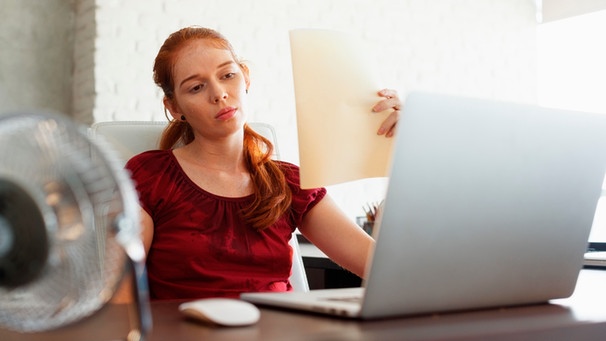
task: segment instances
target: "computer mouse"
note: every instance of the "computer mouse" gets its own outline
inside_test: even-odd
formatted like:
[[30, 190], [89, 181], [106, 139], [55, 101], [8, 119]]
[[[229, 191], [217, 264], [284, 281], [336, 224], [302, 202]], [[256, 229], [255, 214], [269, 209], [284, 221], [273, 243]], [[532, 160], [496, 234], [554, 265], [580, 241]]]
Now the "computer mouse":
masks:
[[254, 304], [237, 299], [225, 298], [207, 298], [205, 299], [199, 299], [183, 303], [179, 305], [179, 311], [186, 316], [202, 322], [223, 326], [244, 326], [256, 323], [260, 317], [260, 311]]

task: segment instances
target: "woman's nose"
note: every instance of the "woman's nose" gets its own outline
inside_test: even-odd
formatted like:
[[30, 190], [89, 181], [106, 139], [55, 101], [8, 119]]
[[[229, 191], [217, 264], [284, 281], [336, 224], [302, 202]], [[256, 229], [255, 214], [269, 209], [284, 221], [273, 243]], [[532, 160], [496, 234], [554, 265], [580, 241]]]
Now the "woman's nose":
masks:
[[224, 88], [218, 85], [217, 85], [213, 87], [213, 91], [211, 94], [211, 101], [216, 104], [223, 100], [227, 99], [227, 93]]
[[227, 98], [227, 93], [221, 93], [223, 94], [217, 95], [213, 98], [213, 102], [215, 103], [219, 103], [222, 99], [223, 100]]

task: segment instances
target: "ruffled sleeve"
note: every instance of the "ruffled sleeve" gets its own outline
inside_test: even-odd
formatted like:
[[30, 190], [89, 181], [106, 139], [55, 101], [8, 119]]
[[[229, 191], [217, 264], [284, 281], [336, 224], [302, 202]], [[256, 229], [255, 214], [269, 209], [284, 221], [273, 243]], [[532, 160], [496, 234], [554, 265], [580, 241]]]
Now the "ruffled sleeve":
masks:
[[162, 184], [163, 180], [165, 183], [167, 178], [158, 175], [165, 173], [171, 162], [171, 151], [167, 150], [154, 150], [144, 152], [133, 157], [128, 161], [125, 167], [130, 172], [139, 196], [141, 206], [150, 216], [154, 217], [154, 212], [158, 212], [158, 206], [162, 205], [163, 199], [172, 186], [169, 184]]
[[292, 192], [291, 217], [290, 217], [292, 225], [299, 226], [301, 222], [309, 210], [315, 206], [319, 202], [323, 199], [327, 192], [327, 190], [323, 187], [308, 189], [302, 189], [300, 186], [300, 176], [299, 167], [293, 164], [285, 162], [280, 162], [281, 167], [286, 177], [286, 180]]

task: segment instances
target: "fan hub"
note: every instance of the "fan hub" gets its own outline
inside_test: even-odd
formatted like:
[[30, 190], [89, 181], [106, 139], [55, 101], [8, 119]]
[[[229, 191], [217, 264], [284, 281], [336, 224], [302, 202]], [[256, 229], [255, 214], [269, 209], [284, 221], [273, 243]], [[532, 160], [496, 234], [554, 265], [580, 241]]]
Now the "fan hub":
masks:
[[44, 219], [35, 201], [23, 188], [14, 182], [0, 178], [0, 286], [15, 287], [28, 283], [36, 278], [43, 271], [48, 255], [48, 241]]

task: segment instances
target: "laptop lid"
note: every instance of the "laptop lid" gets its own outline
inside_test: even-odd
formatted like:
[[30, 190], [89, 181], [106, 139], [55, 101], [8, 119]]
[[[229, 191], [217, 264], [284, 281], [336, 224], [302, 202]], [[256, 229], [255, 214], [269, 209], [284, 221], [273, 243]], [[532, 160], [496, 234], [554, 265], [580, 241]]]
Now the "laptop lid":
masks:
[[395, 151], [383, 215], [380, 221], [372, 267], [369, 274], [362, 316], [371, 317], [392, 315], [405, 312], [418, 313], [539, 302], [570, 295], [574, 289], [583, 258], [606, 167], [606, 115], [564, 111], [516, 104], [431, 94], [414, 93], [408, 96], [399, 126]]
[[340, 301], [338, 307], [330, 308], [329, 290], [322, 290], [319, 301], [313, 302], [314, 291], [307, 293], [266, 293], [244, 294], [243, 298], [254, 302], [345, 315], [352, 313], [365, 319], [535, 303], [569, 296], [574, 289], [583, 258], [606, 167], [606, 116], [549, 109], [533, 106], [424, 93], [412, 93], [407, 97], [398, 127], [388, 187], [383, 211], [375, 225], [374, 234], [376, 244], [367, 278], [361, 310]]

